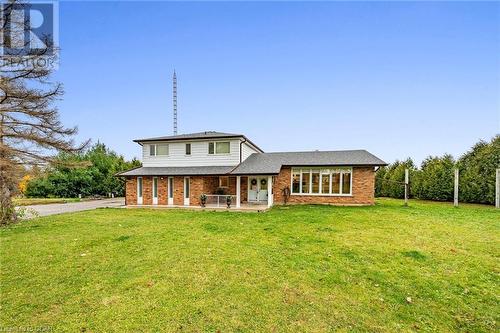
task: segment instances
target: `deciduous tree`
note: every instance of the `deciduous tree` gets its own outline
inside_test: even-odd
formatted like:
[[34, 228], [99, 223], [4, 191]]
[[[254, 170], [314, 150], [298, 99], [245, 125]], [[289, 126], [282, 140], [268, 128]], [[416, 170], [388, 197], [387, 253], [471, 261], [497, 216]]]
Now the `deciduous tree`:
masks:
[[[15, 209], [12, 204], [12, 197], [16, 192], [19, 179], [19, 167], [52, 163], [56, 150], [74, 154], [86, 145], [75, 146], [72, 137], [77, 132], [76, 128], [67, 128], [60, 122], [58, 110], [53, 103], [63, 95], [63, 89], [61, 83], [51, 81], [52, 68], [48, 67], [39, 67], [30, 65], [45, 57], [52, 46], [49, 37], [44, 41], [46, 46], [27, 53], [3, 55], [0, 64], [0, 167], [0, 224], [8, 223], [16, 219]], [[28, 26], [29, 21], [17, 22], [11, 19], [15, 13], [13, 9], [22, 4], [18, 1], [11, 1], [4, 3], [0, 23], [0, 33], [3, 37], [1, 47], [10, 49], [12, 45], [22, 43], [28, 46], [29, 41], [13, 39], [24, 34], [14, 33], [14, 29], [23, 29]], [[20, 59], [21, 55], [27, 65], [12, 66], [10, 61]]]

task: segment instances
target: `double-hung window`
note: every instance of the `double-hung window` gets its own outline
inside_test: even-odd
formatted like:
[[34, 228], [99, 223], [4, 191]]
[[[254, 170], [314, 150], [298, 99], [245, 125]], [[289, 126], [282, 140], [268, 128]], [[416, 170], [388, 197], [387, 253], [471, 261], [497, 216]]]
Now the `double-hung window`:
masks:
[[219, 142], [209, 142], [208, 147], [208, 153], [211, 154], [229, 154], [230, 152], [230, 142], [228, 141], [221, 141]]
[[322, 195], [352, 195], [352, 168], [325, 169], [321, 168], [292, 168], [291, 185], [291, 193], [294, 194]]

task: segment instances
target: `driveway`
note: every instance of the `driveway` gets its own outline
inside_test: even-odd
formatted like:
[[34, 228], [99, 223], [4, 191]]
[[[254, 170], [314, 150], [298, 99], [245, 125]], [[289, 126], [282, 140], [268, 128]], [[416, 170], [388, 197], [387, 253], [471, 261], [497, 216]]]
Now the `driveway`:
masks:
[[28, 210], [26, 218], [30, 218], [34, 216], [28, 212], [32, 211], [37, 212], [39, 216], [45, 216], [79, 211], [92, 210], [97, 208], [114, 207], [119, 207], [124, 206], [125, 202], [125, 198], [112, 198], [114, 199], [109, 199], [86, 201], [70, 203], [53, 204], [37, 205], [25, 206]]

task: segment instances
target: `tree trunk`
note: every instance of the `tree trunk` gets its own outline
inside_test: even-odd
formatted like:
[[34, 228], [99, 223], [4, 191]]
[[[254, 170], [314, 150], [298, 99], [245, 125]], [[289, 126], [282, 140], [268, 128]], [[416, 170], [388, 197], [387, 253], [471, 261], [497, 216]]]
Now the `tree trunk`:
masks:
[[11, 223], [15, 221], [17, 217], [16, 215], [15, 208], [13, 205], [11, 198], [11, 192], [9, 188], [8, 182], [5, 178], [0, 176], [0, 225], [5, 225]]

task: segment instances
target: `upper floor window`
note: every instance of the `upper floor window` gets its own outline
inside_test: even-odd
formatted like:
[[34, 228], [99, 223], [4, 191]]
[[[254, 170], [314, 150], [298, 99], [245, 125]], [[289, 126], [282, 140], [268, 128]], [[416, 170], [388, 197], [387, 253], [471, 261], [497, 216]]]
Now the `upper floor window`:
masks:
[[229, 154], [230, 152], [230, 142], [228, 141], [222, 141], [220, 142], [209, 142], [208, 149], [208, 153], [211, 154]]
[[185, 146], [185, 155], [191, 155], [191, 143], [187, 143]]
[[149, 146], [149, 155], [152, 156], [165, 156], [169, 154], [168, 144], [153, 144]]

